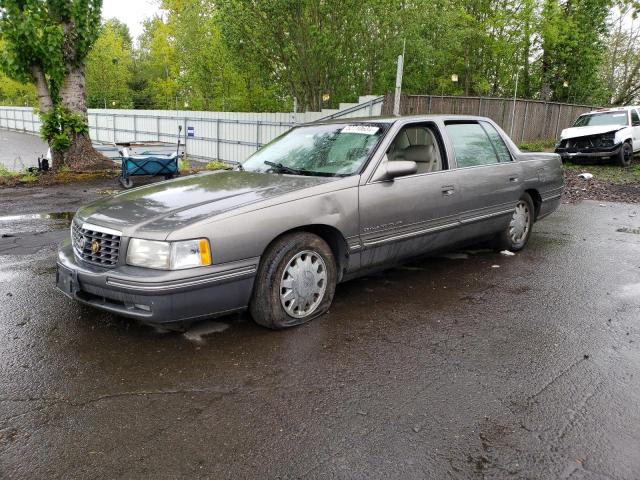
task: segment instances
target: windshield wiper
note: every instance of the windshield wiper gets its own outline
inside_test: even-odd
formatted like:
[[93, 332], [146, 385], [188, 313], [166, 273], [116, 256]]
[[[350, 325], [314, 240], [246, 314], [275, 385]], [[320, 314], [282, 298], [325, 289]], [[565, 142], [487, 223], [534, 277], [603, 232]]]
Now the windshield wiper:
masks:
[[263, 163], [277, 170], [277, 171], [296, 175], [304, 175], [305, 171], [304, 170], [300, 170], [286, 166], [281, 163], [277, 163], [268, 161], [264, 161]]

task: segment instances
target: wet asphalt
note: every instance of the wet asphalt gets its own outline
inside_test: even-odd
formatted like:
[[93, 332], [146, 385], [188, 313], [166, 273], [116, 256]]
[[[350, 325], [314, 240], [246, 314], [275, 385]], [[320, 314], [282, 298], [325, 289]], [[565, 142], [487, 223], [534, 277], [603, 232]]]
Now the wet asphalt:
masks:
[[38, 157], [46, 155], [48, 148], [47, 144], [41, 140], [39, 136], [34, 134], [28, 134], [17, 131], [9, 131], [0, 129], [0, 165], [12, 171], [21, 171], [29, 167], [37, 167], [38, 163], [37, 161]]
[[24, 190], [0, 197], [0, 234], [11, 235], [0, 239], [0, 477], [4, 479], [67, 478], [238, 478], [455, 479], [477, 478], [640, 479], [640, 229], [640, 208], [634, 205], [590, 202], [566, 206], [537, 225], [528, 248], [513, 258], [478, 249], [414, 262], [379, 274], [339, 285], [330, 314], [302, 327], [276, 333], [256, 326], [245, 314], [198, 324], [185, 334], [166, 333], [73, 303], [55, 290], [55, 243], [68, 234], [66, 215], [5, 219], [9, 215], [67, 211], [79, 198], [50, 194], [45, 211]]

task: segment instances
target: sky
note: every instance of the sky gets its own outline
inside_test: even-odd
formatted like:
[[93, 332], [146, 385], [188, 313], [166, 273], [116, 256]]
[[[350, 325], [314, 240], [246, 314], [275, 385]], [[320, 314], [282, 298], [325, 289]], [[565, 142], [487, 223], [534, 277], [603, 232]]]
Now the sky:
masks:
[[134, 40], [138, 38], [143, 30], [142, 22], [147, 18], [151, 17], [160, 11], [157, 0], [103, 0], [102, 15], [104, 19], [115, 18], [128, 25], [131, 34]]

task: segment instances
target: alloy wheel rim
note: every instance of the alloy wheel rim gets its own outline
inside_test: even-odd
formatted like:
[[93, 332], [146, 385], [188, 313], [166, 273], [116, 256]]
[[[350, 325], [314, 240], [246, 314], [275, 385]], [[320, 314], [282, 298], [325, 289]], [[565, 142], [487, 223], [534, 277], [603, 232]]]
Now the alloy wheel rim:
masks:
[[324, 298], [327, 282], [327, 268], [324, 260], [318, 253], [310, 250], [306, 250], [297, 253], [288, 261], [281, 277], [279, 293], [282, 306], [287, 314], [295, 318], [303, 318], [312, 314], [318, 307]]
[[515, 244], [522, 242], [526, 237], [530, 228], [531, 216], [529, 207], [525, 201], [519, 201], [516, 205], [509, 227], [509, 234], [511, 241]]

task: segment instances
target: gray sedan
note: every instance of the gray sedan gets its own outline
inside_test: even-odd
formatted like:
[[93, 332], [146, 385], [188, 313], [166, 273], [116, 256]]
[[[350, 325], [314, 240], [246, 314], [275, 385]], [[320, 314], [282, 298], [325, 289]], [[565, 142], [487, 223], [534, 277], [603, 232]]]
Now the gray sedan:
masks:
[[555, 211], [561, 200], [564, 179], [559, 155], [521, 152], [495, 123], [486, 118], [466, 116], [422, 116], [397, 118], [355, 119], [298, 126], [273, 141], [232, 171], [210, 172], [138, 188], [80, 208], [72, 222], [71, 237], [59, 250], [57, 286], [75, 300], [147, 323], [177, 326], [203, 318], [249, 309], [254, 321], [269, 328], [282, 328], [304, 323], [327, 312], [338, 283], [412, 258], [488, 239], [499, 249], [520, 250], [527, 244], [534, 222]]

